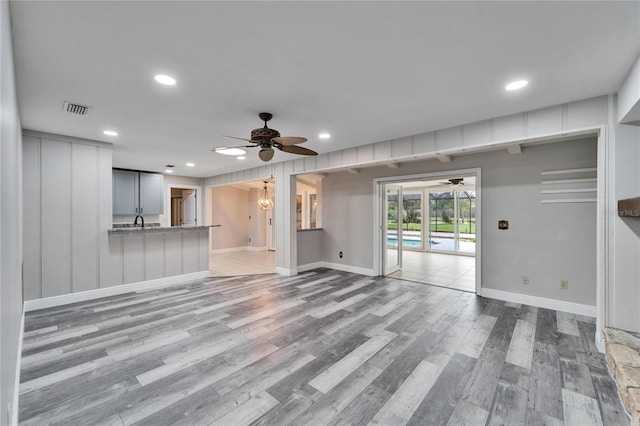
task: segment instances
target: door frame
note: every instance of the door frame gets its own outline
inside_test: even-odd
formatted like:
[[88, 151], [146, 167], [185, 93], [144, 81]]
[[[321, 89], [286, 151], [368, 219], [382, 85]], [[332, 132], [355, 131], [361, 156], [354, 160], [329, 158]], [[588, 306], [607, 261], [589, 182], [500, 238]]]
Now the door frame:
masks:
[[[382, 216], [384, 225], [382, 227], [384, 250], [382, 250], [383, 259], [382, 264], [383, 274], [385, 276], [402, 269], [402, 258], [403, 242], [402, 227], [403, 223], [402, 186], [391, 183], [384, 183], [380, 185], [382, 193], [384, 193], [384, 203], [382, 204], [383, 210]], [[393, 190], [398, 192], [397, 209], [397, 230], [396, 234], [397, 246], [397, 260], [395, 265], [389, 267], [388, 262], [388, 224], [386, 219], [388, 216], [388, 190]]]
[[386, 202], [385, 184], [419, 180], [437, 180], [452, 175], [464, 175], [468, 176], [475, 175], [476, 179], [476, 242], [475, 265], [475, 291], [477, 295], [481, 294], [482, 285], [481, 281], [482, 225], [482, 191], [481, 168], [471, 168], [467, 169], [457, 169], [442, 171], [417, 174], [392, 176], [373, 179], [373, 194], [377, 194], [373, 198], [373, 210], [374, 214], [373, 227], [374, 243], [372, 248], [373, 252], [373, 270], [375, 275], [380, 276], [384, 273], [384, 261], [382, 248], [387, 246], [384, 237], [384, 206], [383, 202]]
[[178, 189], [192, 189], [196, 191], [195, 195], [196, 199], [196, 225], [204, 223], [203, 218], [202, 201], [203, 203], [203, 187], [195, 185], [179, 184], [175, 184], [171, 183], [166, 185], [165, 200], [165, 207], [168, 206], [167, 210], [164, 215], [167, 220], [167, 226], [171, 226], [171, 191], [173, 188]]

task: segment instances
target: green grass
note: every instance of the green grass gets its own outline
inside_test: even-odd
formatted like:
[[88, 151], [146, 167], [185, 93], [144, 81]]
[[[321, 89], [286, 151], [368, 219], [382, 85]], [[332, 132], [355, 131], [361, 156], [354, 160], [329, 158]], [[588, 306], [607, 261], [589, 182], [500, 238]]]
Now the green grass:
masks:
[[[430, 230], [434, 232], [453, 232], [454, 228], [454, 223], [445, 223], [439, 219], [436, 225], [435, 218], [431, 218]], [[468, 233], [475, 234], [476, 230], [475, 220], [474, 218], [470, 225], [467, 220], [463, 223], [459, 223], [459, 233]], [[403, 230], [421, 231], [423, 225], [419, 223], [403, 223]], [[397, 230], [397, 223], [394, 221], [388, 221], [387, 229], [392, 230]]]

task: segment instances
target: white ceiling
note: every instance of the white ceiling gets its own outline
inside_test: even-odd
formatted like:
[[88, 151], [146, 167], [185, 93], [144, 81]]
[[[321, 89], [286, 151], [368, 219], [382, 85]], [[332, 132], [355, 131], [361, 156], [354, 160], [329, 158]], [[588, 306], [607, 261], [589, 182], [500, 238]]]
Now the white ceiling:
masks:
[[[248, 137], [251, 129], [262, 126], [256, 114], [264, 110], [275, 114], [270, 126], [287, 136], [306, 136], [309, 140], [304, 146], [322, 153], [608, 93], [615, 93], [640, 51], [640, 2], [152, 2], [11, 2], [19, 102], [24, 128], [115, 143], [112, 163], [117, 167], [162, 171], [165, 164], [176, 164], [175, 175], [202, 177], [262, 165], [253, 149], [244, 161], [210, 152], [212, 148], [229, 145], [220, 135]], [[62, 113], [64, 100], [94, 106], [91, 116], [81, 117]], [[519, 92], [504, 92], [504, 84], [518, 78], [527, 78], [531, 85]], [[175, 87], [159, 86], [152, 78], [157, 73], [171, 74], [179, 81]], [[101, 132], [108, 127], [121, 133], [112, 140]], [[316, 138], [321, 130], [334, 135], [328, 142]], [[298, 157], [278, 152], [273, 162]], [[197, 164], [193, 169], [184, 166], [189, 160]]]

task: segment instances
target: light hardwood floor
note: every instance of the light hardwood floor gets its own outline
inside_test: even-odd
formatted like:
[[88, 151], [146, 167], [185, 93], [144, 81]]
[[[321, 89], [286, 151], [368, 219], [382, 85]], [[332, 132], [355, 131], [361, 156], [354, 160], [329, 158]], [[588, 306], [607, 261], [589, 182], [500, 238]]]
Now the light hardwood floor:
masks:
[[387, 278], [372, 278], [320, 268], [292, 278], [274, 275], [207, 279], [159, 290], [128, 294], [27, 313], [20, 388], [20, 424], [91, 425], [95, 424], [268, 425], [374, 424], [449, 425], [627, 425], [613, 381], [607, 373], [605, 361], [594, 345], [594, 319], [478, 297], [470, 293]]
[[461, 290], [475, 293], [476, 289], [475, 282], [475, 257], [449, 254], [404, 250], [403, 255], [402, 269], [389, 275], [390, 277], [429, 284]]
[[241, 251], [209, 255], [209, 272], [212, 277], [236, 276], [275, 273], [275, 251], [265, 250], [261, 251]]

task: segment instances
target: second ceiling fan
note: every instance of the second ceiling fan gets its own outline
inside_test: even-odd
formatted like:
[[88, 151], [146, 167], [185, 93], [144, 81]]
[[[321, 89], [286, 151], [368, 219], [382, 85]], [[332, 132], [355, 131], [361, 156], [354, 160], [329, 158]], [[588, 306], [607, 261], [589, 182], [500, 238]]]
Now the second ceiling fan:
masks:
[[254, 145], [245, 145], [233, 147], [228, 147], [213, 149], [217, 152], [223, 150], [233, 148], [251, 148], [260, 147], [259, 158], [263, 161], [268, 162], [274, 157], [274, 148], [284, 152], [301, 155], [319, 155], [314, 151], [297, 145], [308, 141], [303, 137], [282, 137], [278, 131], [274, 129], [268, 128], [267, 124], [273, 117], [272, 113], [263, 112], [258, 115], [264, 123], [264, 127], [252, 130], [250, 139], [231, 136], [223, 136], [226, 138], [246, 141]]

